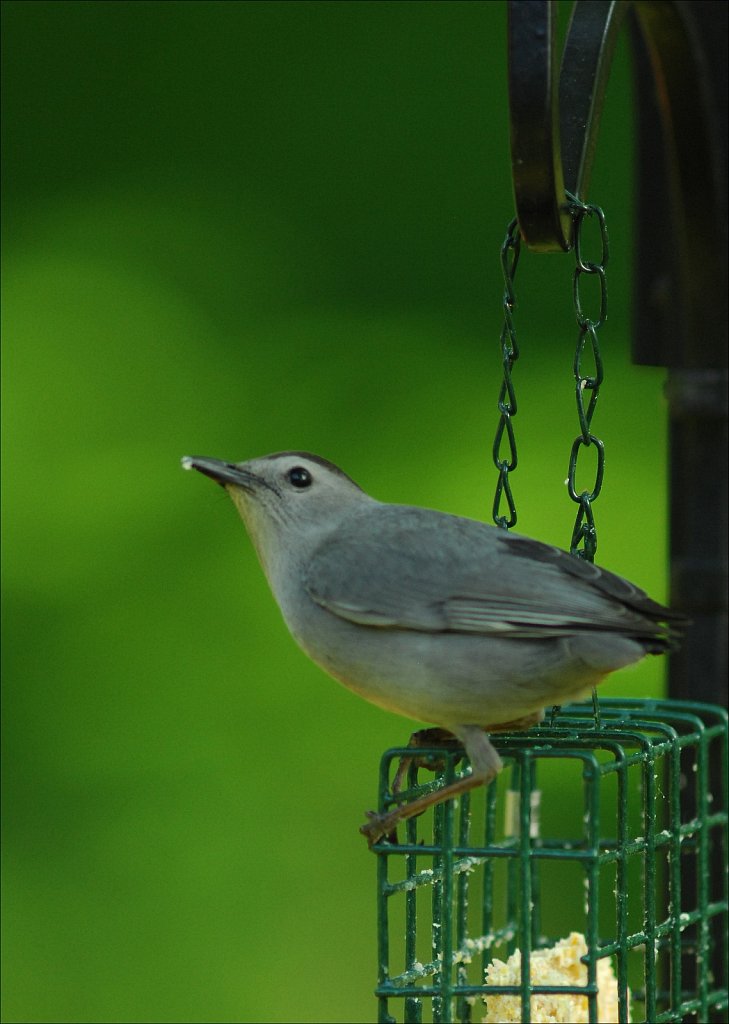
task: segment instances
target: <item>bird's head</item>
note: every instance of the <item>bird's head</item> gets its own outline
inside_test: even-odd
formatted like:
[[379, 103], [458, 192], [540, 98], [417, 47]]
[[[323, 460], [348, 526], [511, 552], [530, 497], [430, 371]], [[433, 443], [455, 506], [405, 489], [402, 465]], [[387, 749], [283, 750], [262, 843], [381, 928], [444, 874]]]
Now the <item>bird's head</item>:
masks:
[[226, 489], [244, 521], [268, 576], [281, 559], [295, 556], [297, 550], [311, 550], [311, 546], [332, 529], [357, 505], [371, 500], [349, 476], [328, 460], [309, 453], [286, 451], [243, 462], [232, 463], [207, 457], [183, 457], [183, 468], [196, 470], [211, 478]]

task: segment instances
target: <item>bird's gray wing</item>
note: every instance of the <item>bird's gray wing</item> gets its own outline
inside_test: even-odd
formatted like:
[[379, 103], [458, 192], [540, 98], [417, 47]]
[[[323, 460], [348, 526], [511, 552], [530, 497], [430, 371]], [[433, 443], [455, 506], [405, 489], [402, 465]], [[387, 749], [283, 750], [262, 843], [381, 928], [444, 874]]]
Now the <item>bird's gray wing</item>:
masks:
[[312, 599], [336, 615], [362, 625], [432, 632], [444, 631], [535, 638], [573, 634], [584, 630], [617, 632], [665, 645], [666, 624], [674, 616], [628, 581], [548, 545], [477, 522], [425, 509], [374, 503], [347, 520], [315, 550], [305, 569], [304, 584]]

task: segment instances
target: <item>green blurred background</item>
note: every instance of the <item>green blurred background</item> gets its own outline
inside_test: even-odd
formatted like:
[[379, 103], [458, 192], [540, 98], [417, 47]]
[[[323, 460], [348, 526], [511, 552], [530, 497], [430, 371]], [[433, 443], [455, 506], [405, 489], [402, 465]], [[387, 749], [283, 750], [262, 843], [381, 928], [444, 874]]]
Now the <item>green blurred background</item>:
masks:
[[[512, 213], [505, 78], [506, 8], [503, 2], [4, 3], [4, 298], [5, 692], [4, 1017], [6, 1021], [367, 1021], [375, 1015], [375, 860], [356, 830], [374, 799], [380, 751], [406, 741], [412, 724], [368, 705], [332, 682], [302, 656], [286, 633], [233, 506], [211, 482], [180, 471], [179, 456], [198, 453], [236, 460], [287, 448], [310, 449], [337, 462], [375, 496], [489, 519], [495, 478], [490, 455], [500, 374], [500, 244]], [[612, 244], [610, 321], [602, 333], [607, 377], [593, 425], [607, 447], [606, 483], [597, 510], [601, 562], [665, 598], [665, 418], [661, 371], [630, 365], [631, 119], [629, 60], [624, 41], [616, 57], [590, 197], [606, 208]], [[518, 277], [520, 467], [514, 479], [521, 531], [567, 547], [575, 513], [564, 486], [569, 449], [577, 430], [572, 375], [571, 258], [525, 256]], [[654, 659], [606, 684], [606, 695], [660, 695], [663, 667]]]

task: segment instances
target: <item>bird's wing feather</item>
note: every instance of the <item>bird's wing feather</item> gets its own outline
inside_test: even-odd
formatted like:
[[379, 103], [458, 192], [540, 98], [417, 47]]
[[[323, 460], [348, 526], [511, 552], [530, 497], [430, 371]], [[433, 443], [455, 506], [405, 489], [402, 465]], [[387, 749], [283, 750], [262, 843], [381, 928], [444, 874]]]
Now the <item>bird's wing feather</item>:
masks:
[[573, 634], [584, 630], [616, 632], [648, 639], [661, 637], [672, 614], [624, 579], [548, 545], [477, 522], [421, 508], [374, 503], [347, 520], [316, 549], [305, 570], [304, 585], [314, 601], [340, 617], [362, 625], [432, 632], [442, 631], [539, 638]]

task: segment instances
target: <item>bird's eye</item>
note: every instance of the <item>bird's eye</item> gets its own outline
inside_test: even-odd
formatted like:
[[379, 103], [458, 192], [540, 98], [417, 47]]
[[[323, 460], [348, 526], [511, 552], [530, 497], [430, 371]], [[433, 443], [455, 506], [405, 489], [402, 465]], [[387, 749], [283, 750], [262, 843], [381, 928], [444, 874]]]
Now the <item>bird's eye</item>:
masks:
[[287, 477], [289, 481], [293, 486], [301, 489], [309, 487], [312, 482], [311, 474], [304, 468], [299, 466], [293, 468], [288, 472]]

